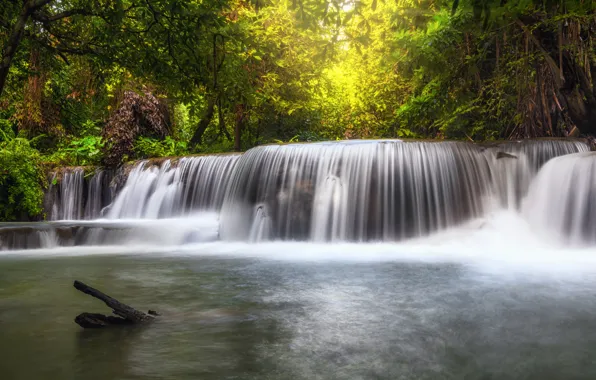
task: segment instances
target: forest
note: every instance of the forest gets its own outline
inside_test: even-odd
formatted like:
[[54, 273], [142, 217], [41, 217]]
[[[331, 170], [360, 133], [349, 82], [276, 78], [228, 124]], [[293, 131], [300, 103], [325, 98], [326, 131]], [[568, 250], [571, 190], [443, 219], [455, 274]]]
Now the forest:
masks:
[[596, 3], [590, 0], [5, 0], [0, 3], [0, 220], [15, 220], [22, 214], [41, 215], [47, 169], [62, 166], [91, 166], [116, 167], [125, 162], [144, 158], [241, 151], [263, 144], [350, 139], [398, 138], [482, 141], [545, 137], [589, 137], [596, 127], [596, 49]]

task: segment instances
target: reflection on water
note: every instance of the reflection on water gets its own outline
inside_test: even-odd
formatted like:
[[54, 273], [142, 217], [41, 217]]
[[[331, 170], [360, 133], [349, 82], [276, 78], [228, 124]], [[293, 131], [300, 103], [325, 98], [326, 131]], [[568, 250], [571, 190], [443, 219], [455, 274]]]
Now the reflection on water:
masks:
[[[482, 273], [462, 263], [380, 262], [300, 262], [214, 257], [165, 258], [161, 257], [93, 256], [85, 257], [37, 259], [2, 258], [0, 262], [0, 379], [395, 379], [596, 379], [596, 296], [596, 283], [588, 274], [580, 280], [569, 277], [556, 279], [536, 276], [506, 280], [495, 274]], [[142, 310], [154, 309], [163, 314], [154, 324], [146, 327], [82, 330], [72, 321], [79, 312], [107, 312], [104, 304], [75, 290], [71, 284], [78, 278]]]

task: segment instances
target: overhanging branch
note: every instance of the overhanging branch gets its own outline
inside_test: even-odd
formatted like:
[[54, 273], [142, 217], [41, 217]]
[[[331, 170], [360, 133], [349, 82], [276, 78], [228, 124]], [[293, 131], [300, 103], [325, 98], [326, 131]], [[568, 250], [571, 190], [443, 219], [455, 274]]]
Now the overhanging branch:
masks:
[[32, 14], [32, 18], [38, 21], [43, 22], [52, 22], [76, 15], [83, 15], [90, 16], [95, 14], [89, 10], [80, 8], [81, 9], [73, 9], [69, 10], [56, 14], [50, 14], [37, 12]]
[[46, 5], [50, 3], [55, 0], [34, 0], [36, 1], [31, 1], [28, 6], [29, 10], [32, 12], [37, 10]]

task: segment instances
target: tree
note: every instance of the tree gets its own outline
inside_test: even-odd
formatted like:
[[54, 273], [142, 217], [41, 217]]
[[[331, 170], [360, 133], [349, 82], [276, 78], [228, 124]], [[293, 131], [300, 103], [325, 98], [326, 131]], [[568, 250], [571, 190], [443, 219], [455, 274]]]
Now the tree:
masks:
[[2, 49], [3, 53], [0, 62], [0, 96], [1, 96], [12, 61], [16, 53], [25, 32], [26, 25], [32, 14], [45, 5], [51, 2], [53, 0], [28, 0], [23, 3], [23, 6], [11, 28], [7, 21], [2, 19], [2, 26], [10, 30], [7, 41]]
[[[191, 102], [205, 92], [215, 92], [211, 87], [217, 85], [217, 73], [221, 68], [222, 47], [215, 42], [225, 39], [219, 30], [225, 27], [226, 0], [209, 2], [173, 0], [95, 0], [91, 2], [80, 0], [55, 0], [51, 1], [26, 1], [20, 8], [17, 2], [11, 2], [2, 8], [0, 27], [0, 42], [4, 42], [2, 66], [2, 90], [18, 50], [22, 48], [18, 69], [12, 70], [16, 80], [23, 81], [23, 77], [38, 78], [41, 67], [35, 67], [27, 62], [31, 51], [39, 51], [44, 57], [45, 70], [57, 73], [58, 62], [69, 65], [74, 61], [79, 64], [77, 57], [82, 57], [96, 68], [96, 76], [100, 78], [98, 91], [110, 72], [118, 72], [123, 76], [132, 75], [136, 81], [157, 86], [161, 92], [178, 101]], [[12, 100], [24, 104], [28, 99], [19, 99], [18, 90]], [[45, 76], [40, 82], [48, 80]]]
[[594, 2], [560, 1], [517, 1], [463, 0], [454, 2], [448, 11], [444, 5], [432, 10], [433, 17], [422, 27], [411, 30], [401, 30], [397, 35], [399, 43], [404, 52], [397, 64], [401, 73], [412, 85], [412, 95], [398, 111], [398, 122], [403, 125], [418, 125], [417, 131], [425, 136], [472, 139], [503, 138], [522, 138], [546, 136], [565, 136], [576, 133], [577, 127], [585, 134], [594, 133], [594, 97], [592, 77], [594, 39], [589, 30], [594, 27]]
[[[63, 1], [53, 0], [25, 0], [19, 8], [17, 1], [6, 4], [3, 10], [3, 17], [0, 21], [0, 25], [4, 30], [3, 34], [7, 37], [2, 50], [2, 59], [0, 63], [0, 98], [4, 89], [11, 65], [23, 38], [31, 39], [45, 47], [54, 50], [65, 59], [64, 53], [68, 53], [70, 50], [61, 45], [70, 45], [67, 40], [74, 42], [78, 41], [72, 33], [65, 35], [53, 32], [57, 27], [62, 26], [65, 20], [76, 16], [93, 14], [94, 5], [105, 6], [105, 4], [100, 5], [95, 2], [91, 4], [84, 2], [67, 3]], [[53, 45], [58, 41], [58, 46]]]

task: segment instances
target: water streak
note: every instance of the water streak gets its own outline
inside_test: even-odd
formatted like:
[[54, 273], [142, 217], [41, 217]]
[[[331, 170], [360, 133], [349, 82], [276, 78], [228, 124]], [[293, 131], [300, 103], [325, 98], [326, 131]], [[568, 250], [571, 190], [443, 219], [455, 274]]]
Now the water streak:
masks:
[[84, 208], [84, 187], [85, 183], [84, 178], [84, 170], [81, 168], [73, 168], [75, 169], [65, 171], [61, 173], [55, 173], [52, 178], [50, 192], [51, 194], [54, 186], [56, 187], [49, 217], [50, 220], [77, 220], [83, 218]]
[[185, 157], [174, 165], [170, 160], [166, 160], [158, 167], [146, 161], [139, 164], [131, 171], [124, 187], [110, 207], [107, 217], [111, 219], [133, 218], [140, 219], [154, 219], [188, 215], [200, 210], [214, 211], [220, 208], [232, 172], [238, 159], [239, 155], [217, 155], [215, 156]]
[[111, 203], [112, 199], [112, 192], [110, 188], [110, 181], [112, 177], [111, 173], [100, 169], [96, 171], [89, 182], [87, 195], [87, 199], [84, 212], [84, 219], [89, 220], [98, 218], [102, 216], [103, 208]]

